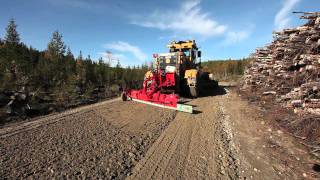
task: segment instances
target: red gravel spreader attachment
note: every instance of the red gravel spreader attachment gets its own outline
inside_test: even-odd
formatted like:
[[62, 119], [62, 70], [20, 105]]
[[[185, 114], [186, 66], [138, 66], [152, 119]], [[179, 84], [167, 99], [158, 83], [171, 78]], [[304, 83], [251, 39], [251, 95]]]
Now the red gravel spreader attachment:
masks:
[[192, 113], [193, 109], [191, 105], [180, 104], [178, 103], [179, 99], [179, 95], [172, 91], [170, 93], [170, 89], [176, 85], [176, 80], [174, 72], [165, 72], [160, 70], [158, 71], [154, 71], [146, 77], [143, 83], [143, 88], [139, 90], [125, 90], [122, 95], [122, 100], [131, 100], [143, 103], [160, 107], [165, 108], [171, 109], [184, 112]]

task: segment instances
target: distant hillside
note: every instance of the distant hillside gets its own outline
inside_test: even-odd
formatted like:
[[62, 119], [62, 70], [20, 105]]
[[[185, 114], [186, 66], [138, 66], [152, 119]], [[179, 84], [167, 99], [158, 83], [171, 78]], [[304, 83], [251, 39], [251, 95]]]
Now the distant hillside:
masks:
[[249, 59], [231, 60], [211, 60], [204, 62], [202, 62], [203, 69], [214, 74], [214, 78], [217, 80], [223, 81], [226, 80], [236, 80], [244, 74], [244, 70], [249, 61]]

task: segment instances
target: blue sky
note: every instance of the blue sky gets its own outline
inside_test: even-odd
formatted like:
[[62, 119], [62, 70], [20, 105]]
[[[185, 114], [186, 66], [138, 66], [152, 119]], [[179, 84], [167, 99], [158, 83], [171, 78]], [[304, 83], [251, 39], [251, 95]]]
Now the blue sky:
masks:
[[58, 30], [62, 33], [64, 41], [77, 56], [81, 50], [86, 57], [89, 53], [93, 59], [97, 59], [101, 56], [106, 58], [106, 50], [112, 51], [114, 59], [118, 58], [124, 66], [138, 64], [151, 60], [152, 54], [158, 52], [167, 52], [166, 45], [172, 40], [196, 39], [203, 52], [203, 60], [214, 59], [240, 58], [248, 56], [256, 48], [270, 42], [272, 38], [272, 31], [302, 24], [305, 22], [299, 19], [299, 15], [292, 14], [291, 11], [320, 11], [320, 0], [197, 0], [124, 0], [120, 1], [100, 0], [2, 0], [0, 8], [0, 38], [4, 38], [6, 28], [9, 18], [14, 18], [18, 26], [18, 31], [23, 42], [40, 50], [45, 50], [54, 30]]

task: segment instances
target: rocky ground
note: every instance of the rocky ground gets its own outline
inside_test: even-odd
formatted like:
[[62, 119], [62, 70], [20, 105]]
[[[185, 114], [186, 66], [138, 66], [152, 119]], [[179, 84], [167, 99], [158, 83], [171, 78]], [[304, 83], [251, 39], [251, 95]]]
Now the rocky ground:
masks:
[[58, 114], [49, 115], [22, 123], [8, 124], [0, 129], [0, 178], [28, 178], [32, 177], [37, 179], [77, 177], [81, 178], [130, 179], [303, 179], [301, 178], [316, 179], [320, 177], [318, 169], [319, 160], [309, 155], [305, 147], [293, 138], [284, 130], [273, 126], [270, 119], [264, 117], [260, 107], [250, 104], [246, 101], [241, 99], [236, 91], [228, 91], [215, 96], [202, 97], [188, 102], [194, 106], [196, 110], [194, 114], [176, 112], [133, 102], [122, 102], [117, 99], [74, 109]]

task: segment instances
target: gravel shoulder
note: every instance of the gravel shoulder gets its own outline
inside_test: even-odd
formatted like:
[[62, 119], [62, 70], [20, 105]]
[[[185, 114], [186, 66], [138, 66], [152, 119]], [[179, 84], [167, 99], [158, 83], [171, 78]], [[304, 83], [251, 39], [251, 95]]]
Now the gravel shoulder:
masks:
[[124, 103], [118, 100], [112, 100], [67, 111], [61, 114], [51, 115], [21, 123], [8, 125], [0, 130], [0, 177], [5, 178], [27, 178], [46, 179], [51, 177], [60, 178], [76, 177], [81, 178], [88, 178], [123, 179], [130, 174], [132, 168], [141, 158], [149, 147], [158, 137], [170, 122], [174, 119], [176, 112], [163, 109], [158, 109], [133, 102]]

